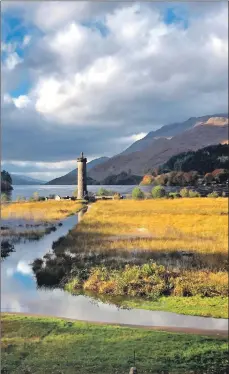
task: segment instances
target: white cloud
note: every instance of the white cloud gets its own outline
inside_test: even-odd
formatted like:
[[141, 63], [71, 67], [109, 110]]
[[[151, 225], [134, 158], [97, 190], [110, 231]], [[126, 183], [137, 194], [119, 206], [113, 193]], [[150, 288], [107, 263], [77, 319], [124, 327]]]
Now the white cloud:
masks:
[[[228, 95], [227, 79], [228, 73], [228, 19], [227, 4], [214, 5], [206, 4], [188, 4], [188, 28], [183, 30], [180, 24], [166, 25], [160, 10], [169, 6], [164, 3], [161, 7], [155, 3], [112, 3], [83, 2], [35, 2], [25, 6], [25, 1], [6, 7], [4, 11], [17, 12], [26, 24], [39, 28], [42, 32], [29, 41], [30, 29], [26, 33], [23, 43], [31, 47], [23, 51], [23, 61], [18, 62], [15, 46], [2, 43], [2, 48], [8, 55], [8, 65], [3, 64], [3, 111], [2, 115], [4, 124], [3, 149], [8, 159], [22, 160], [30, 160], [31, 165], [17, 167], [34, 167], [34, 174], [43, 168], [48, 173], [58, 170], [74, 168], [72, 161], [82, 149], [88, 154], [111, 155], [122, 151], [124, 146], [138, 139], [140, 134], [144, 134], [164, 124], [181, 121], [193, 116], [226, 111]], [[20, 78], [28, 74], [31, 83], [30, 92], [13, 99], [8, 93], [19, 87]], [[65, 160], [63, 165], [57, 163], [61, 160]], [[19, 135], [22, 143], [18, 145]], [[34, 165], [33, 161], [41, 161]]]
[[10, 53], [7, 57], [4, 63], [5, 67], [9, 70], [13, 70], [17, 65], [23, 61], [18, 55], [16, 52], [12, 52], [14, 53]]
[[19, 272], [25, 275], [31, 275], [33, 274], [31, 266], [29, 266], [29, 264], [24, 261], [22, 261], [22, 260], [18, 262], [17, 267], [17, 272]]
[[12, 100], [14, 103], [16, 107], [20, 109], [25, 108], [30, 104], [30, 100], [28, 96], [24, 95], [20, 95], [20, 96], [16, 98], [12, 98]]
[[72, 168], [76, 167], [77, 163], [76, 158], [75, 160], [71, 160], [58, 162], [38, 162], [20, 161], [13, 160], [6, 163], [17, 166], [22, 167], [34, 166], [34, 167], [42, 169], [42, 170], [47, 169], [61, 169]]
[[25, 47], [30, 44], [31, 39], [31, 35], [25, 35], [23, 39], [22, 46], [23, 47]]
[[[101, 127], [122, 125], [129, 117], [141, 121], [144, 127], [144, 107], [150, 98], [152, 103], [152, 109], [158, 105], [166, 107], [167, 103], [172, 104], [182, 99], [185, 105], [193, 106], [198, 100], [201, 104], [202, 97], [207, 90], [211, 93], [218, 84], [220, 74], [225, 77], [227, 73], [227, 28], [219, 23], [226, 20], [226, 14], [225, 10], [215, 16], [211, 16], [211, 23], [206, 20], [194, 20], [186, 31], [177, 26], [164, 24], [158, 11], [150, 9], [145, 6], [120, 6], [115, 12], [106, 14], [105, 23], [110, 33], [105, 37], [97, 32], [73, 22], [62, 27], [58, 21], [59, 29], [47, 35], [43, 40], [47, 53], [54, 53], [57, 60], [61, 61], [55, 74], [40, 75], [33, 92], [36, 110], [49, 119], [78, 126], [93, 125]], [[85, 64], [80, 63], [82, 59], [82, 54], [85, 58]], [[99, 48], [95, 48], [95, 41], [98, 41]], [[227, 89], [225, 83], [221, 89]], [[197, 90], [199, 99], [197, 100]]]
[[134, 134], [126, 137], [122, 137], [120, 138], [120, 142], [129, 144], [130, 145], [134, 142], [135, 142], [142, 139], [143, 138], [148, 134], [146, 133], [137, 133], [139, 134]]

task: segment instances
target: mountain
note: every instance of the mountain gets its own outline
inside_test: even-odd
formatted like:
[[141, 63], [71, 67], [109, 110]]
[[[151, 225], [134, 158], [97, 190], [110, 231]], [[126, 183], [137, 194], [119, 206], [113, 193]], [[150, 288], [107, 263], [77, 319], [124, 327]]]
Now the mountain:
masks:
[[229, 170], [229, 144], [219, 144], [217, 145], [213, 145], [199, 149], [196, 151], [191, 151], [180, 153], [176, 155], [171, 157], [168, 161], [159, 167], [158, 173], [160, 174], [175, 171], [179, 172], [180, 171], [184, 172], [197, 171], [198, 173], [203, 175], [212, 171], [221, 169], [225, 169]]
[[[147, 171], [164, 163], [172, 156], [182, 152], [199, 149], [209, 145], [221, 143], [228, 139], [228, 115], [220, 115], [216, 115], [199, 117], [177, 124], [169, 125], [156, 131], [150, 133], [143, 139], [137, 142], [132, 145], [132, 150], [139, 147], [142, 149], [129, 153], [130, 152], [120, 154], [90, 169], [88, 175], [95, 180], [100, 182], [109, 176], [117, 175], [124, 171], [133, 175], [143, 176]], [[165, 136], [167, 137], [158, 137], [158, 135]], [[146, 142], [143, 140], [147, 138]]]
[[152, 140], [156, 141], [160, 138], [170, 139], [172, 137], [199, 124], [199, 123], [203, 123], [207, 122], [211, 118], [218, 118], [216, 119], [224, 118], [228, 118], [228, 114], [219, 114], [207, 115], [199, 117], [192, 117], [187, 120], [183, 122], [179, 122], [163, 126], [157, 130], [149, 132], [145, 137], [137, 141], [120, 154], [121, 155], [129, 154], [138, 151], [142, 150], [148, 146], [152, 144]]
[[[54, 179], [46, 183], [46, 184], [51, 185], [76, 185], [77, 183], [77, 168], [73, 170], [65, 175]], [[96, 159], [95, 159], [87, 163], [87, 170], [89, 170], [94, 167], [110, 159], [107, 157], [101, 157]], [[90, 184], [96, 184], [96, 180], [95, 182], [92, 178], [88, 177], [87, 183]]]
[[11, 174], [12, 180], [12, 184], [15, 185], [38, 185], [45, 184], [45, 181], [40, 180], [25, 176], [16, 174]]

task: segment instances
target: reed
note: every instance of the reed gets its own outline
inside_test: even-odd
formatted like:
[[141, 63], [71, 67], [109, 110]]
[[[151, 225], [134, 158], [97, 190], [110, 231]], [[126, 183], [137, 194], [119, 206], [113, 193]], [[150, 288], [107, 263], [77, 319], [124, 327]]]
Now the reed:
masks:
[[2, 219], [15, 219], [22, 218], [27, 220], [38, 221], [56, 221], [64, 218], [72, 214], [74, 214], [78, 211], [83, 207], [82, 202], [74, 201], [62, 200], [64, 201], [47, 200], [49, 201], [42, 201], [24, 202], [12, 203], [7, 205], [3, 205], [1, 211], [1, 215]]

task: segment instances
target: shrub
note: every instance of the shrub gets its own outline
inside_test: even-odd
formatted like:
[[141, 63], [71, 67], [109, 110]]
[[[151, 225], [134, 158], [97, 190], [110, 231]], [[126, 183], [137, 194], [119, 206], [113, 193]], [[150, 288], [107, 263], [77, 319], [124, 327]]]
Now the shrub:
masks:
[[132, 198], [135, 199], [144, 199], [144, 193], [139, 187], [135, 187], [132, 191]]
[[166, 196], [166, 192], [164, 188], [160, 186], [157, 186], [153, 188], [151, 194], [152, 192], [152, 197], [155, 198], [162, 198]]
[[177, 277], [174, 281], [174, 292], [173, 292], [175, 296], [196, 296], [198, 295], [203, 297], [226, 296], [228, 292], [228, 275], [222, 272], [216, 273], [212, 273], [205, 271], [200, 271], [195, 273], [195, 277], [193, 277], [191, 272], [186, 272], [181, 276]]
[[106, 189], [101, 187], [101, 188], [98, 189], [97, 195], [100, 196], [110, 196], [111, 194], [112, 193], [108, 190], [106, 190]]
[[210, 193], [207, 195], [207, 197], [212, 198], [218, 198], [219, 196], [220, 195], [216, 192], [214, 191]]
[[196, 191], [192, 190], [189, 190], [189, 197], [192, 198], [201, 197], [200, 193]]
[[65, 291], [67, 291], [73, 294], [75, 293], [75, 291], [81, 288], [81, 283], [78, 277], [77, 277], [73, 279], [68, 282], [64, 287]]
[[45, 197], [41, 196], [41, 198], [40, 196], [38, 200], [41, 201], [45, 201]]
[[184, 188], [180, 190], [180, 193], [181, 197], [186, 198], [184, 197], [189, 197], [189, 190], [186, 188]]

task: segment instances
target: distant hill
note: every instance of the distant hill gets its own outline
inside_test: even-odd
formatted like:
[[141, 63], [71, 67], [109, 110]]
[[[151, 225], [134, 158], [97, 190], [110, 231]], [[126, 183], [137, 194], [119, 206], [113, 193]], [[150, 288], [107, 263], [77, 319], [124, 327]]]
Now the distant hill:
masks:
[[[46, 184], [51, 185], [76, 185], [77, 183], [77, 168], [73, 170], [65, 175], [54, 179], [46, 183]], [[101, 157], [96, 159], [95, 159], [87, 163], [87, 170], [89, 170], [94, 167], [110, 159], [107, 157]], [[91, 184], [96, 184], [96, 181], [92, 178], [88, 177], [87, 183], [93, 185]]]
[[40, 180], [26, 176], [22, 175], [15, 174], [11, 174], [12, 180], [12, 184], [15, 185], [38, 185], [45, 184], [45, 181]]
[[[131, 153], [125, 152], [113, 157], [99, 165], [94, 167], [89, 170], [88, 175], [95, 180], [100, 182], [110, 176], [118, 175], [123, 172], [126, 172], [130, 175], [135, 175], [142, 176], [152, 169], [161, 165], [174, 155], [184, 152], [199, 149], [214, 144], [218, 144], [228, 139], [228, 115], [220, 115], [216, 115], [199, 117], [177, 124], [169, 125], [162, 128], [149, 134], [143, 139], [137, 142], [138, 147], [140, 143], [141, 149]], [[169, 138], [163, 137], [155, 138], [156, 135], [167, 136]], [[150, 138], [146, 143], [144, 141], [147, 137]], [[134, 143], [131, 148], [136, 147], [136, 143]]]

